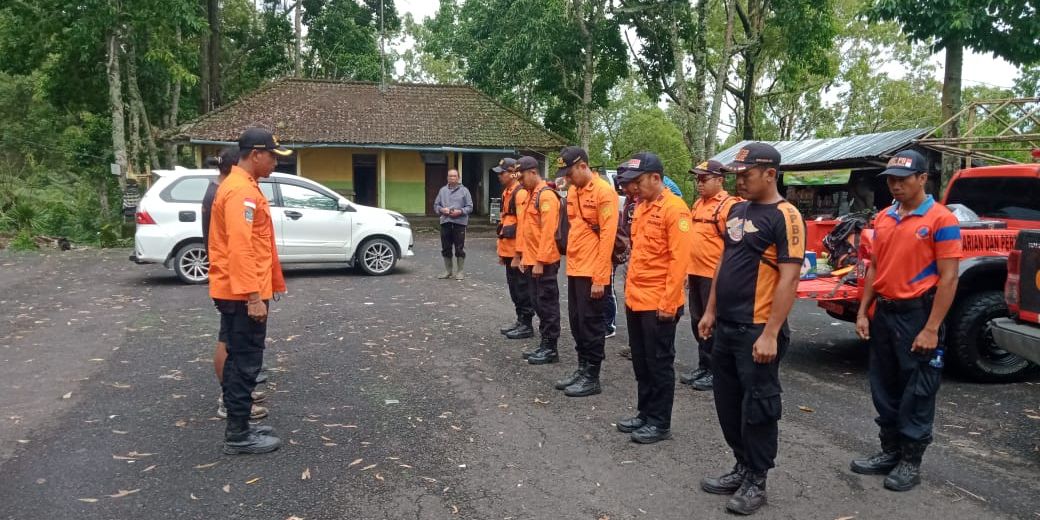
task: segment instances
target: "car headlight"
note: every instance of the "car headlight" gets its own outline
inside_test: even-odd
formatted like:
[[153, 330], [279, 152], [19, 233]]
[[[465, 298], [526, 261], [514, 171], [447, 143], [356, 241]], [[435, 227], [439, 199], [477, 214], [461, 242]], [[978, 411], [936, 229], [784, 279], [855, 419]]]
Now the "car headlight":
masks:
[[402, 215], [398, 213], [394, 212], [390, 212], [391, 217], [395, 220], [395, 225], [402, 227], [410, 227], [410, 224], [406, 218]]

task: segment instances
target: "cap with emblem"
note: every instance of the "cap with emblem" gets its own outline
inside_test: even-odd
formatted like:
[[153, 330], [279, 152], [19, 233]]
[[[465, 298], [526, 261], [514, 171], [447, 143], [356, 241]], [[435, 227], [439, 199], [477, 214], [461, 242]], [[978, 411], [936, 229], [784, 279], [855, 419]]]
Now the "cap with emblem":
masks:
[[517, 160], [510, 158], [502, 158], [496, 167], [491, 170], [497, 174], [505, 173], [509, 171], [514, 169], [517, 165]]
[[744, 146], [738, 151], [733, 160], [720, 169], [725, 173], [740, 173], [756, 166], [764, 166], [779, 167], [781, 163], [781, 154], [772, 146], [768, 144], [760, 142], [752, 142]]
[[642, 152], [634, 155], [627, 161], [620, 166], [618, 172], [618, 181], [622, 183], [630, 182], [635, 180], [645, 173], [650, 172], [656, 172], [664, 175], [664, 168], [659, 158], [656, 154], [649, 152]]
[[928, 168], [927, 159], [921, 154], [913, 150], [905, 150], [898, 153], [891, 158], [887, 164], [887, 169], [882, 172], [880, 176], [908, 177], [912, 175], [927, 172]]
[[569, 174], [572, 167], [579, 162], [585, 162], [587, 165], [589, 161], [587, 152], [583, 149], [579, 147], [570, 146], [562, 149], [559, 157], [556, 162], [557, 172], [557, 177], [565, 176]]
[[538, 162], [534, 157], [528, 156], [523, 156], [518, 159], [517, 164], [517, 170], [521, 172], [533, 169], [538, 171], [540, 168]]
[[714, 160], [709, 160], [700, 163], [689, 170], [689, 173], [696, 175], [713, 175], [722, 176], [725, 174], [722, 170], [724, 166], [721, 162]]
[[253, 127], [245, 130], [239, 137], [238, 142], [239, 147], [241, 151], [256, 150], [263, 150], [270, 151], [281, 156], [287, 156], [292, 154], [292, 150], [282, 147], [278, 142], [277, 138], [269, 131], [263, 128]]

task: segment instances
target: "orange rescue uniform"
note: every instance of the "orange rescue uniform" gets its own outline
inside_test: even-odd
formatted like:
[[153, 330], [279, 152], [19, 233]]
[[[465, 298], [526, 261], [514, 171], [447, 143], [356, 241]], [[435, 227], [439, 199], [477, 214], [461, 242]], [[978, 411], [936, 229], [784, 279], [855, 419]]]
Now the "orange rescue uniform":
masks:
[[516, 182], [513, 186], [504, 190], [502, 196], [501, 224], [503, 229], [512, 226], [515, 234], [513, 238], [499, 237], [497, 244], [497, 254], [503, 258], [512, 258], [518, 255], [519, 250], [518, 245], [520, 234], [518, 226], [519, 220], [518, 213], [525, 204], [528, 197], [527, 191], [523, 189], [520, 183]]
[[280, 263], [277, 254], [273, 225], [268, 202], [261, 191], [255, 179], [243, 169], [233, 166], [229, 175], [220, 185], [213, 203], [209, 235], [209, 292], [213, 299], [248, 301], [249, 294], [258, 293], [263, 300], [270, 300], [275, 292], [285, 292], [286, 288]]
[[596, 175], [588, 185], [583, 188], [572, 186], [568, 189], [567, 206], [567, 214], [570, 225], [568, 237], [567, 252], [568, 256], [566, 274], [570, 276], [591, 278], [594, 285], [609, 285], [611, 281], [612, 264], [611, 260], [618, 223], [618, 196], [606, 181]]
[[525, 266], [532, 266], [537, 263], [548, 264], [559, 262], [561, 257], [555, 242], [555, 234], [559, 223], [560, 201], [558, 196], [543, 179], [529, 194], [523, 206], [519, 211], [519, 232], [521, 237], [518, 247], [522, 254], [521, 264]]
[[685, 303], [684, 287], [691, 244], [691, 228], [690, 213], [684, 201], [666, 189], [656, 200], [639, 202], [632, 222], [632, 241], [631, 256], [626, 279], [626, 306], [633, 311], [658, 311], [668, 315], [675, 314]]
[[722, 256], [724, 245], [723, 237], [726, 231], [726, 223], [732, 206], [743, 199], [729, 195], [726, 191], [722, 190], [716, 195], [706, 201], [702, 198], [698, 199], [691, 208], [692, 220], [692, 241], [690, 261], [687, 270], [688, 275], [713, 278]]

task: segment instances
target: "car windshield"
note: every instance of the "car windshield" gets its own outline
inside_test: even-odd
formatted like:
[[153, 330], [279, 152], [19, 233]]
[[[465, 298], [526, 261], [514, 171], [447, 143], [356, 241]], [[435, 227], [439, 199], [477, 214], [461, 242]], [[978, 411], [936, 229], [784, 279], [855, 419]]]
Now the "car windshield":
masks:
[[961, 178], [952, 184], [946, 201], [947, 204], [963, 204], [983, 218], [991, 218], [1032, 221], [1040, 221], [1040, 179], [1027, 177], [984, 177], [980, 178]]

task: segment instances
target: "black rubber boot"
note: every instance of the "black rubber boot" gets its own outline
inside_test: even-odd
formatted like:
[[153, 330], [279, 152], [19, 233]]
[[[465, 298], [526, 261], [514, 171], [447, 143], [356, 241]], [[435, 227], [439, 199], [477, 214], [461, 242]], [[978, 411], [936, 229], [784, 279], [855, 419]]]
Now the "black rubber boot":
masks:
[[897, 466], [901, 458], [900, 436], [897, 431], [883, 430], [879, 435], [881, 443], [881, 451], [867, 458], [855, 459], [851, 462], [850, 467], [851, 471], [858, 474], [867, 475], [887, 475]]
[[586, 363], [584, 372], [580, 374], [578, 379], [564, 389], [564, 394], [569, 397], [582, 397], [594, 395], [602, 393], [601, 385], [599, 379], [601, 364]]
[[713, 494], [724, 495], [731, 495], [737, 491], [742, 485], [748, 470], [743, 464], [737, 463], [730, 472], [717, 477], [705, 477], [701, 482], [701, 489], [706, 492]]
[[749, 471], [746, 476], [741, 486], [727, 504], [726, 509], [729, 512], [741, 515], [750, 515], [756, 512], [767, 503], [766, 484], [766, 472], [756, 473]]
[[223, 452], [228, 455], [243, 454], [261, 454], [276, 451], [281, 445], [281, 440], [271, 433], [265, 434], [249, 426], [248, 418], [229, 418], [227, 424]]
[[557, 347], [557, 340], [552, 338], [543, 338], [540, 349], [527, 358], [528, 363], [534, 365], [540, 365], [553, 363], [557, 363], [559, 359]]
[[567, 376], [557, 381], [554, 386], [558, 390], [563, 390], [576, 382], [584, 372], [586, 370], [587, 362], [583, 361], [579, 361], [579, 367]]
[[921, 482], [920, 469], [922, 458], [928, 444], [927, 442], [903, 440], [901, 447], [902, 457], [897, 466], [889, 473], [884, 482], [884, 488], [894, 491], [902, 492], [911, 490]]

